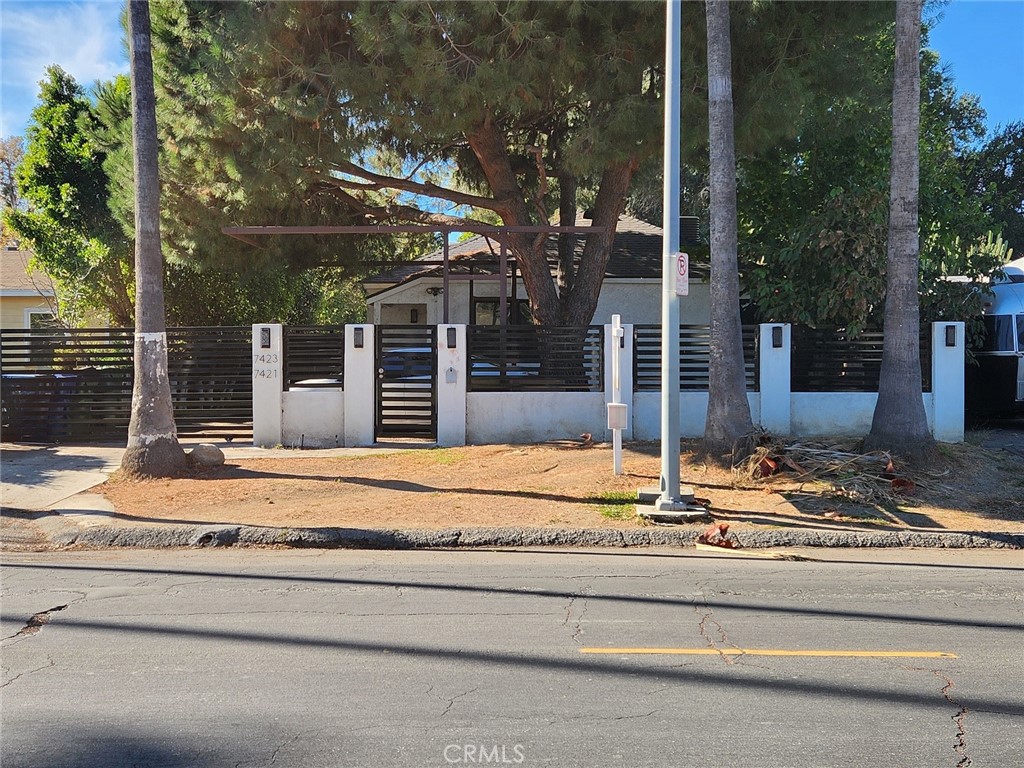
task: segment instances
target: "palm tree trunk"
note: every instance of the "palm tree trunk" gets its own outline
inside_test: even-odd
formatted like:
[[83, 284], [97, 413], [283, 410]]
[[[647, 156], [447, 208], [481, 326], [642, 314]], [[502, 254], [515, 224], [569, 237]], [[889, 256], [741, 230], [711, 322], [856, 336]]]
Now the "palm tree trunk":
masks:
[[746, 391], [740, 314], [737, 251], [736, 167], [734, 137], [729, 9], [729, 0], [709, 0], [706, 4], [708, 61], [710, 169], [711, 278], [710, 285], [711, 317], [708, 409], [704, 437], [704, 449], [712, 454], [735, 453], [742, 440], [752, 435], [753, 427]]
[[128, 442], [121, 467], [127, 474], [142, 477], [170, 477], [184, 472], [186, 459], [177, 437], [169, 385], [162, 278], [163, 274], [159, 222], [160, 210], [159, 193], [158, 149], [148, 0], [129, 0], [129, 35], [133, 125], [135, 224], [136, 299], [134, 357], [134, 384]]
[[888, 450], [912, 459], [922, 459], [933, 449], [934, 442], [928, 428], [921, 392], [919, 285], [919, 245], [918, 222], [919, 188], [920, 65], [919, 60], [922, 0], [897, 0], [896, 49], [893, 95], [893, 122], [889, 227], [887, 253], [887, 286], [884, 317], [884, 343], [878, 396], [870, 432], [865, 441], [865, 449]]

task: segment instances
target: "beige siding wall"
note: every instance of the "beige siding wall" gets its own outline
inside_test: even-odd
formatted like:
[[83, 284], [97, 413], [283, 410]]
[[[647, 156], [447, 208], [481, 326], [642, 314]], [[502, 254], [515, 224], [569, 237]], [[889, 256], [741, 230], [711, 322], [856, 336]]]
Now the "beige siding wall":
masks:
[[48, 306], [40, 297], [6, 297], [0, 298], [0, 328], [7, 329], [23, 329], [28, 327], [25, 314], [25, 309], [38, 309], [42, 311], [50, 311]]

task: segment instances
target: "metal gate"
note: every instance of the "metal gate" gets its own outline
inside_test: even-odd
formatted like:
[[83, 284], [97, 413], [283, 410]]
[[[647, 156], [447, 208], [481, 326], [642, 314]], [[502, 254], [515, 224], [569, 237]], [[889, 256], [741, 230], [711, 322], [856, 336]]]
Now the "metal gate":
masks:
[[377, 369], [375, 439], [403, 437], [437, 440], [437, 378], [436, 327], [421, 325], [381, 325], [376, 327], [376, 353]]

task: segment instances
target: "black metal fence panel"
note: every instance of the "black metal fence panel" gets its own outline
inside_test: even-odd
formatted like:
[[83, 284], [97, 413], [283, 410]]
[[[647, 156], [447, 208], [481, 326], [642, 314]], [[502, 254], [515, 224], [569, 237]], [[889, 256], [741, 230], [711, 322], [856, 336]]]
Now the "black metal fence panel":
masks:
[[[852, 338], [842, 329], [816, 329], [800, 326], [792, 326], [791, 392], [878, 392], [884, 337], [883, 331], [864, 331]], [[920, 336], [920, 348], [923, 392], [931, 392], [931, 350], [930, 327], [924, 326]]]
[[467, 326], [468, 363], [468, 392], [603, 392], [604, 362], [603, 327]]
[[[3, 373], [0, 394], [2, 439], [39, 442], [125, 439], [131, 411], [134, 333], [132, 329], [106, 328], [94, 329], [0, 330], [0, 364]], [[252, 384], [251, 331], [250, 327], [168, 328], [168, 372], [178, 433], [239, 438], [252, 435]]]
[[[680, 391], [707, 391], [709, 386], [710, 325], [681, 325], [679, 329], [680, 361], [679, 380]], [[661, 391], [661, 325], [634, 325], [634, 391]], [[757, 339], [758, 328], [755, 324], [742, 327], [744, 362], [747, 391], [758, 391]]]
[[327, 326], [284, 326], [283, 331], [284, 383], [286, 389], [299, 384], [304, 388], [331, 388], [343, 386], [344, 364], [344, 325]]

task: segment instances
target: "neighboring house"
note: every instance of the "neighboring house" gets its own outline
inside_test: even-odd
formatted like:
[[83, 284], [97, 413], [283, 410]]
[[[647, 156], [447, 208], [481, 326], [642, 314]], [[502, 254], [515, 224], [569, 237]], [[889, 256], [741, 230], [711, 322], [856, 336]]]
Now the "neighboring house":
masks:
[[6, 246], [0, 253], [0, 329], [25, 329], [45, 327], [54, 320], [54, 305], [56, 298], [53, 282], [45, 274], [28, 269], [31, 252]]
[[[661, 319], [662, 229], [628, 216], [622, 216], [619, 222], [593, 323], [608, 324], [613, 314], [621, 314], [623, 323], [658, 324]], [[368, 322], [376, 324], [436, 324], [444, 322], [444, 311], [442, 251], [436, 252], [363, 282], [368, 298]], [[463, 242], [451, 244], [449, 248], [450, 277], [448, 302], [450, 323], [481, 325], [498, 324], [499, 283], [496, 279], [499, 245], [491, 237], [475, 236]], [[709, 290], [706, 266], [692, 265], [688, 296], [680, 300], [681, 324], [707, 324], [709, 320]], [[526, 291], [510, 253], [508, 305], [510, 324], [528, 323], [528, 304]], [[557, 236], [550, 236], [547, 250], [553, 270], [557, 257]], [[579, 234], [577, 252], [581, 251], [585, 236]], [[589, 226], [589, 220], [580, 220], [578, 226]]]

